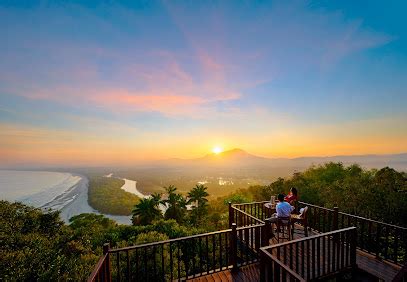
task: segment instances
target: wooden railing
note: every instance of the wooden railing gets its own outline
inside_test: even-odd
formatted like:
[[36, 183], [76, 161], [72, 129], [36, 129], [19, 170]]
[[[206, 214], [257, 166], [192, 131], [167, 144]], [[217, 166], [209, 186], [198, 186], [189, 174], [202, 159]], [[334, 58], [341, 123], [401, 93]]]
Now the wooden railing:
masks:
[[[232, 205], [229, 201], [229, 229], [232, 223], [236, 223], [238, 227], [244, 226], [248, 226], [262, 224], [266, 223], [262, 220], [267, 212], [262, 202], [258, 202], [247, 204], [234, 204]], [[246, 206], [248, 207], [246, 210]]]
[[321, 234], [261, 248], [261, 262], [260, 266], [261, 270], [261, 281], [307, 281], [323, 277], [327, 277], [341, 272], [356, 268], [356, 237], [357, 235], [355, 227], [351, 227]]
[[241, 227], [236, 228], [236, 232], [234, 232], [234, 225], [232, 225], [232, 236], [236, 233], [235, 245], [234, 243], [231, 249], [232, 254], [236, 246], [236, 254], [232, 257], [236, 258], [236, 266], [238, 267], [254, 263], [259, 261], [259, 257], [260, 249], [263, 246], [268, 245], [268, 241], [271, 235], [271, 226], [269, 221], [265, 224], [253, 225], [249, 226]]
[[236, 267], [237, 261], [235, 256], [238, 247], [234, 247], [233, 241], [236, 237], [236, 226], [232, 229], [163, 241], [110, 250], [112, 265], [112, 276], [114, 280], [159, 281], [170, 281], [196, 277], [202, 275], [231, 268]]
[[[270, 221], [265, 219], [271, 216], [270, 210], [264, 207], [265, 202], [250, 203], [229, 205], [229, 229], [220, 231], [175, 239], [117, 249], [110, 249], [105, 244], [103, 255], [89, 278], [89, 281], [133, 280], [144, 281], [164, 281], [183, 280], [209, 274], [227, 269], [236, 270], [241, 266], [260, 261], [258, 257], [262, 256], [262, 267], [267, 266], [262, 275], [282, 279], [287, 276], [290, 280], [299, 281], [321, 275], [326, 275], [354, 265], [354, 255], [356, 247], [373, 254], [380, 259], [384, 259], [402, 265], [406, 263], [407, 253], [407, 233], [405, 228], [339, 212], [337, 208], [329, 209], [302, 202], [298, 202], [299, 206], [308, 206], [308, 226], [318, 232], [328, 232], [322, 234], [272, 246], [261, 251], [261, 246], [268, 246], [271, 233]], [[317, 260], [318, 255], [327, 259], [325, 263], [321, 264], [321, 260]]]
[[109, 253], [109, 244], [104, 244], [103, 249], [103, 255], [99, 260], [93, 271], [89, 277], [87, 282], [100, 281], [106, 281], [110, 282], [111, 280], [110, 258]]
[[303, 278], [274, 256], [267, 252], [261, 252], [260, 279], [261, 282], [266, 281], [283, 281], [304, 282], [307, 281]]
[[[308, 227], [320, 233], [336, 230], [353, 226], [357, 228], [357, 247], [366, 252], [375, 255], [377, 259], [382, 259], [397, 264], [401, 266], [407, 263], [407, 228], [394, 225], [362, 217], [346, 213], [340, 212], [338, 208], [331, 209], [299, 201], [297, 209], [308, 206], [307, 219]], [[229, 218], [230, 222], [238, 221], [238, 226], [245, 226], [262, 222], [271, 215], [270, 209], [265, 208], [264, 205], [269, 201], [258, 202], [229, 205]], [[253, 219], [254, 216], [257, 220]]]
[[268, 233], [271, 227], [268, 221], [268, 224], [252, 225], [237, 228], [234, 222], [231, 229], [157, 242], [116, 249], [107, 249], [88, 281], [110, 281], [109, 279], [116, 281], [166, 281], [183, 280], [197, 277], [228, 269], [235, 271], [241, 266], [251, 264], [259, 261], [259, 251], [261, 247], [268, 243]]
[[379, 259], [383, 259], [399, 265], [404, 265], [407, 261], [407, 228], [402, 227], [346, 213], [339, 212], [338, 208], [330, 209], [302, 202], [298, 202], [300, 207], [308, 206], [308, 226], [313, 229], [319, 232], [325, 232], [353, 226], [357, 228], [357, 248], [374, 255]]
[[399, 271], [395, 277], [393, 278], [392, 282], [406, 282], [407, 280], [407, 262]]

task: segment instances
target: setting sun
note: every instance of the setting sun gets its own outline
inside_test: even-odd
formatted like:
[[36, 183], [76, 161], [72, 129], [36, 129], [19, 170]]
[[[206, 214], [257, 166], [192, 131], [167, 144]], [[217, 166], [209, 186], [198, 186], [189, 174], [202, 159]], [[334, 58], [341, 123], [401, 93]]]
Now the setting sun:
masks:
[[218, 147], [214, 147], [212, 150], [213, 153], [218, 154], [222, 152], [224, 150], [222, 148]]

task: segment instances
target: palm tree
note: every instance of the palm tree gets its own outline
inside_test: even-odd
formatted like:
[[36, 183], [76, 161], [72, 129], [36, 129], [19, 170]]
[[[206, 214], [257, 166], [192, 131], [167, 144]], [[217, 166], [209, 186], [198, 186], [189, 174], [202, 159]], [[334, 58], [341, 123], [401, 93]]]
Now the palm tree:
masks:
[[208, 200], [205, 198], [210, 195], [206, 192], [207, 188], [207, 187], [201, 184], [197, 184], [188, 194], [189, 199], [187, 204], [192, 203], [197, 203], [197, 206], [193, 206], [193, 209], [191, 215], [191, 220], [193, 225], [197, 225], [205, 215], [206, 213], [206, 209]]
[[158, 208], [159, 200], [158, 202], [156, 198], [153, 197], [149, 198], [145, 198], [141, 199], [139, 203], [135, 205], [135, 206], [132, 212], [133, 217], [132, 218], [133, 223], [139, 222], [140, 224], [145, 225], [151, 224], [152, 221], [161, 217], [161, 212]]
[[199, 208], [205, 206], [208, 201], [209, 200], [205, 198], [209, 196], [210, 195], [206, 192], [207, 188], [207, 187], [201, 184], [197, 184], [188, 194], [189, 200], [188, 199], [188, 204], [195, 202], [197, 203], [197, 208]]
[[161, 202], [161, 198], [162, 194], [157, 192], [155, 192], [151, 194], [151, 198], [158, 202], [159, 203]]
[[162, 200], [161, 203], [165, 205], [167, 209], [164, 215], [165, 219], [174, 219], [178, 222], [182, 222], [183, 219], [185, 214], [186, 208], [187, 203], [184, 197], [180, 194], [176, 193], [177, 188], [173, 185], [171, 185], [163, 188], [166, 190], [167, 196], [168, 194], [167, 199]]

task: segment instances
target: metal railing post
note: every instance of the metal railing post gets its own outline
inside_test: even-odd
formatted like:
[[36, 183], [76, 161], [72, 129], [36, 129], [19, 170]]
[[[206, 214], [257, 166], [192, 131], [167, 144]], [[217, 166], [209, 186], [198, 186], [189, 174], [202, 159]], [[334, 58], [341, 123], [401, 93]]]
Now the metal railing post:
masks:
[[103, 254], [106, 255], [107, 253], [106, 261], [105, 260], [106, 276], [106, 281], [110, 282], [111, 280], [111, 272], [110, 259], [110, 255], [108, 253], [109, 253], [110, 245], [109, 243], [105, 243], [103, 246]]
[[232, 228], [233, 218], [234, 220], [234, 215], [233, 211], [232, 204], [231, 202], [228, 203], [229, 211], [229, 228]]

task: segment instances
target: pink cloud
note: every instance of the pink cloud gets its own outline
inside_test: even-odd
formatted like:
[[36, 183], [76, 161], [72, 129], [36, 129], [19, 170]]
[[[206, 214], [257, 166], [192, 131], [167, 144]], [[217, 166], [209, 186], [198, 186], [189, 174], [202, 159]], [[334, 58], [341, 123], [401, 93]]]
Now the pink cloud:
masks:
[[195, 106], [206, 103], [205, 99], [198, 97], [181, 95], [171, 94], [158, 95], [158, 94], [147, 95], [138, 93], [133, 93], [123, 90], [113, 90], [96, 95], [90, 98], [91, 101], [110, 108], [121, 108], [145, 111], [155, 111], [165, 113], [175, 113], [176, 111], [183, 110], [179, 108], [181, 107]]
[[[150, 111], [159, 112], [165, 115], [194, 115], [204, 109], [212, 113], [216, 112], [215, 105], [218, 102], [230, 101], [239, 99], [242, 94], [235, 88], [230, 86], [228, 82], [223, 78], [223, 71], [226, 67], [217, 62], [207, 54], [202, 53], [196, 60], [201, 64], [203, 70], [199, 76], [194, 76], [183, 67], [181, 57], [167, 51], [156, 51], [151, 54], [155, 57], [160, 57], [157, 64], [122, 64], [112, 79], [127, 80], [124, 87], [116, 87], [104, 81], [99, 77], [93, 65], [85, 62], [74, 64], [69, 69], [48, 69], [47, 73], [54, 73], [50, 77], [56, 77], [55, 72], [64, 80], [60, 81], [53, 81], [45, 86], [35, 81], [31, 84], [25, 85], [18, 90], [9, 89], [14, 93], [35, 100], [45, 100], [72, 105], [85, 103], [102, 106], [114, 111], [118, 109], [123, 110]], [[72, 82], [68, 85], [65, 81]]]

